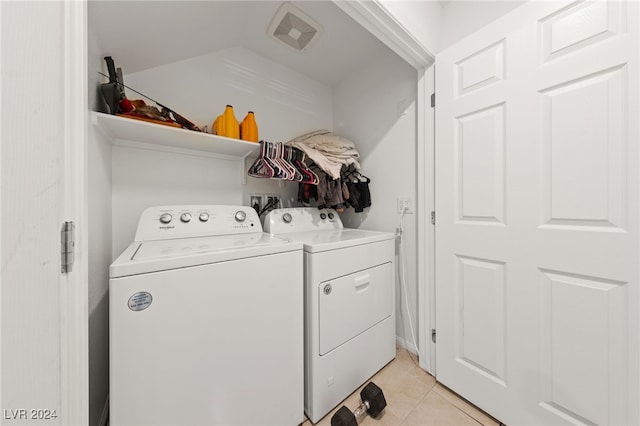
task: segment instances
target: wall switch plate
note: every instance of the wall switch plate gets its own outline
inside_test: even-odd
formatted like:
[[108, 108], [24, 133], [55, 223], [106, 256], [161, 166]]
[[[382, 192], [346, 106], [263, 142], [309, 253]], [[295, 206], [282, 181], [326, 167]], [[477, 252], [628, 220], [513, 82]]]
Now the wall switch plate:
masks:
[[406, 215], [407, 214], [414, 214], [413, 199], [412, 197], [398, 197], [397, 200], [397, 213], [402, 214], [404, 209]]

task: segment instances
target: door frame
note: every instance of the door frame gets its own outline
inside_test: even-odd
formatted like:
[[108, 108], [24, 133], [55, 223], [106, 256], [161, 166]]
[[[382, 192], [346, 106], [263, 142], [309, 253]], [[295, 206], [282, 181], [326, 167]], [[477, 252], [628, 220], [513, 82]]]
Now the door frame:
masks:
[[435, 346], [431, 340], [431, 329], [435, 327], [435, 286], [433, 265], [435, 257], [434, 244], [434, 228], [431, 224], [431, 213], [435, 204], [433, 183], [434, 171], [434, 110], [430, 106], [430, 97], [434, 90], [434, 68], [435, 54], [414, 37], [411, 32], [390, 13], [381, 0], [357, 0], [351, 1], [333, 0], [335, 5], [384, 43], [417, 71], [416, 102], [416, 229], [416, 279], [417, 291], [418, 355], [421, 368], [435, 375]]
[[418, 213], [417, 257], [418, 297], [419, 351], [425, 356], [420, 358], [420, 366], [435, 377], [436, 373], [436, 354], [435, 337], [436, 321], [435, 264], [435, 103], [431, 104], [431, 95], [435, 96], [435, 63], [424, 72], [423, 78], [419, 82], [419, 93], [422, 93], [422, 101], [417, 107], [418, 119], [417, 176], [417, 185], [418, 197], [417, 201]]
[[69, 273], [61, 275], [60, 283], [61, 377], [61, 419], [63, 424], [88, 424], [89, 414], [88, 310], [87, 207], [87, 148], [88, 99], [87, 8], [87, 0], [64, 2], [64, 82], [64, 130], [65, 160], [63, 181], [65, 182], [64, 207], [63, 216], [65, 221], [73, 221], [75, 225], [75, 257], [72, 269]]

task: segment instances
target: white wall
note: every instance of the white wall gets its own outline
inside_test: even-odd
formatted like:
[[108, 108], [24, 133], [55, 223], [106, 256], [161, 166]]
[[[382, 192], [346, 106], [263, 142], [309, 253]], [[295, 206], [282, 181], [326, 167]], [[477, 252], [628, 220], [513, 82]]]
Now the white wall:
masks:
[[[341, 215], [346, 226], [394, 233], [401, 220], [397, 211], [396, 199], [399, 195], [412, 197], [415, 205], [416, 189], [416, 117], [415, 101], [417, 82], [417, 71], [392, 53], [384, 57], [379, 57], [358, 72], [346, 78], [334, 91], [334, 113], [335, 131], [355, 142], [361, 157], [362, 172], [371, 179], [370, 187], [372, 202], [372, 207], [359, 214], [349, 210]], [[397, 314], [396, 334], [401, 343], [415, 351], [409, 323], [410, 317], [415, 329], [417, 317], [416, 252], [416, 223], [415, 214], [405, 216], [404, 225], [405, 283], [411, 311], [408, 315], [404, 301], [405, 292], [396, 276]]]
[[447, 2], [442, 8], [442, 25], [440, 31], [439, 51], [443, 50], [456, 42], [478, 30], [517, 7], [526, 2], [524, 1], [468, 1], [457, 0]]
[[474, 0], [451, 0], [444, 3], [434, 0], [423, 1], [381, 0], [382, 6], [391, 14], [418, 40], [433, 53], [437, 53], [481, 28], [525, 2], [508, 0], [496, 1]]
[[[226, 104], [232, 104], [239, 121], [250, 110], [255, 112], [261, 138], [274, 142], [287, 140], [307, 131], [333, 127], [333, 110], [331, 89], [301, 74], [243, 48], [237, 47], [124, 76], [126, 84], [166, 105], [200, 125], [211, 124], [217, 115], [221, 114]], [[113, 148], [113, 240], [112, 253], [115, 258], [133, 239], [140, 214], [144, 208], [154, 205], [189, 203], [222, 204], [249, 204], [249, 194], [256, 193], [280, 194], [288, 207], [297, 194], [297, 183], [247, 177], [247, 185], [241, 184], [241, 171], [238, 162], [203, 156], [183, 155], [118, 146]], [[132, 99], [141, 98], [133, 92], [127, 90], [127, 96]]]
[[424, 1], [380, 0], [380, 4], [392, 15], [419, 41], [432, 53], [436, 53], [441, 50], [441, 35], [443, 24], [443, 9], [441, 3], [434, 0]]
[[135, 231], [142, 211], [148, 207], [156, 205], [198, 204], [226, 204], [233, 205], [242, 204], [242, 189], [240, 181], [240, 173], [237, 161], [230, 161], [211, 158], [116, 146], [113, 150], [113, 185], [112, 189], [113, 215], [113, 258], [117, 257], [134, 239]]
[[[124, 79], [126, 84], [166, 105], [198, 124], [211, 126], [215, 118], [223, 112], [226, 104], [233, 105], [236, 117], [240, 122], [249, 110], [254, 111], [258, 125], [260, 138], [272, 141], [283, 141], [310, 130], [332, 126], [332, 101], [330, 88], [271, 60], [242, 47], [235, 47], [136, 73], [126, 75]], [[139, 99], [138, 95], [127, 90], [129, 99]]]

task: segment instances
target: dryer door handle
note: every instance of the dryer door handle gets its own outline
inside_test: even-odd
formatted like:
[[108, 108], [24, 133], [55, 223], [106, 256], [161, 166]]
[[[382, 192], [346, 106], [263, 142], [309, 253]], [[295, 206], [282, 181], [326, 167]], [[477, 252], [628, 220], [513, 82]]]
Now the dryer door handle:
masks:
[[369, 286], [371, 281], [370, 278], [370, 274], [367, 273], [367, 274], [354, 278], [354, 286], [356, 290], [356, 292], [361, 292], [366, 290]]

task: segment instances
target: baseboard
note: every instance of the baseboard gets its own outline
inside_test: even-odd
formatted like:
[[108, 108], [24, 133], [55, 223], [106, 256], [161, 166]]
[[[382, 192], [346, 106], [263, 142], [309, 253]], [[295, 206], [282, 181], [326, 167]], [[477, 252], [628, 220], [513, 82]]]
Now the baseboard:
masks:
[[396, 343], [401, 347], [407, 350], [412, 354], [420, 356], [418, 348], [417, 349], [413, 343], [411, 343], [407, 342], [403, 337], [397, 336], [396, 337]]
[[100, 426], [108, 426], [109, 418], [109, 395], [107, 395], [102, 413], [100, 418], [99, 425]]

